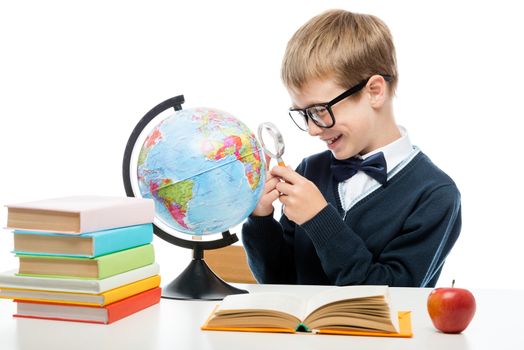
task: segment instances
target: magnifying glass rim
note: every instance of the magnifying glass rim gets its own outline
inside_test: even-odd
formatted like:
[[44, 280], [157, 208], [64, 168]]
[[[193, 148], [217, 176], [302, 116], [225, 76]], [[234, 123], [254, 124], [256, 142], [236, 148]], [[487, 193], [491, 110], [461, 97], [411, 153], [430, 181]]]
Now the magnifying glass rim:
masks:
[[[264, 151], [266, 153], [273, 158], [279, 158], [283, 155], [285, 148], [284, 140], [281, 133], [278, 129], [273, 123], [269, 122], [264, 122], [259, 125], [257, 130], [259, 140]], [[275, 155], [273, 152], [269, 151], [264, 142], [262, 135], [263, 129], [267, 130], [270, 135], [273, 139], [276, 149], [277, 153]]]

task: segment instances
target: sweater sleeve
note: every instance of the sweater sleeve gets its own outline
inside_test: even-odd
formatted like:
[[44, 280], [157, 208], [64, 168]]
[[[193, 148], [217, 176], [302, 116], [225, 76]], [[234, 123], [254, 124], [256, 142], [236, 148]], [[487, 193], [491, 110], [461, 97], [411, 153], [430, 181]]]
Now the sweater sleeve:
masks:
[[[242, 227], [242, 241], [248, 257], [248, 263], [255, 277], [259, 283], [270, 284], [297, 284], [297, 275], [294, 254], [294, 244], [295, 224], [289, 222], [283, 213], [280, 222], [274, 219], [272, 215], [261, 217], [250, 215]], [[303, 160], [295, 170], [301, 174], [303, 174], [305, 163]]]
[[355, 233], [343, 220], [331, 204], [326, 207], [313, 218], [300, 226], [305, 230], [315, 247], [325, 273], [333, 284], [340, 285], [369, 284], [384, 284], [392, 286], [415, 286], [426, 287], [434, 285], [446, 257], [458, 237], [461, 225], [460, 212], [460, 194], [454, 185], [444, 185], [435, 189], [419, 203], [417, 207], [405, 221], [401, 230], [384, 248], [378, 256], [373, 256], [360, 236]]
[[250, 215], [242, 227], [242, 241], [248, 257], [248, 263], [256, 279], [259, 283], [270, 284], [296, 284], [296, 275], [293, 255], [292, 242], [292, 232], [285, 233], [280, 223], [274, 219], [272, 215], [264, 217], [258, 217]]

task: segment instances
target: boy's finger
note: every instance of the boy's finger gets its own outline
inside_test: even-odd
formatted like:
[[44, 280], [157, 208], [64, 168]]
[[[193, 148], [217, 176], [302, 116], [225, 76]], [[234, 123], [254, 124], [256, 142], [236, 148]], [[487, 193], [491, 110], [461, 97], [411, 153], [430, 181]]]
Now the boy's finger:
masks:
[[266, 165], [266, 170], [270, 170], [269, 169], [271, 158], [269, 155], [265, 154], [264, 154]]
[[276, 190], [272, 190], [274, 191], [269, 192], [266, 197], [270, 203], [272, 203], [277, 200], [280, 196], [280, 193]]
[[285, 181], [293, 184], [299, 182], [303, 177], [290, 168], [288, 167], [276, 166], [271, 169], [271, 174], [274, 176], [280, 177], [281, 178]]
[[276, 185], [280, 182], [278, 178], [275, 178], [273, 177], [267, 181], [266, 182], [264, 185], [264, 193], [268, 193], [276, 188]]
[[294, 186], [293, 185], [286, 182], [280, 182], [276, 185], [276, 189], [283, 195], [289, 195]]

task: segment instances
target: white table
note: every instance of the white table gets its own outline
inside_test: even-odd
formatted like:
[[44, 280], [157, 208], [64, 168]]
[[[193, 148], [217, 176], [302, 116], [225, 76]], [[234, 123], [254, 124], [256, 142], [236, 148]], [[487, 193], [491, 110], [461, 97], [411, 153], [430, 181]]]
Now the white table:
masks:
[[[463, 334], [455, 335], [442, 334], [434, 329], [426, 310], [426, 299], [431, 289], [401, 288], [390, 288], [392, 301], [399, 310], [411, 310], [414, 336], [409, 339], [299, 334], [279, 334], [201, 331], [200, 327], [216, 303], [209, 301], [182, 301], [162, 299], [159, 304], [110, 325], [101, 325], [56, 321], [12, 318], [16, 304], [9, 300], [0, 300], [0, 350], [20, 349], [81, 350], [124, 349], [128, 350], [173, 349], [222, 349], [226, 350], [287, 349], [330, 349], [444, 349], [448, 350], [487, 349], [524, 349], [524, 291], [494, 290], [472, 290], [477, 300], [477, 312], [472, 322]], [[307, 295], [326, 287], [312, 286], [245, 285], [239, 285], [252, 291], [279, 291]]]

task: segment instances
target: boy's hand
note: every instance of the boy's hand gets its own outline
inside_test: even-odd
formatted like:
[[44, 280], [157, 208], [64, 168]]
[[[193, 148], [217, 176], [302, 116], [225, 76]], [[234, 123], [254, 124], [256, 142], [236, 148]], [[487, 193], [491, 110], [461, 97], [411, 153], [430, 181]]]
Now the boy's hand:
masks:
[[273, 206], [273, 202], [279, 197], [280, 193], [276, 189], [276, 185], [280, 182], [279, 178], [272, 176], [269, 170], [268, 171], [271, 158], [265, 154], [266, 164], [266, 180], [263, 191], [263, 194], [260, 199], [256, 207], [252, 213], [252, 215], [257, 216], [267, 216], [272, 214], [274, 210]]
[[276, 191], [281, 193], [279, 200], [284, 205], [283, 210], [285, 215], [291, 220], [300, 225], [311, 219], [328, 204], [324, 197], [315, 184], [288, 167], [276, 166], [271, 171], [272, 178], [279, 178], [285, 181], [276, 183]]

